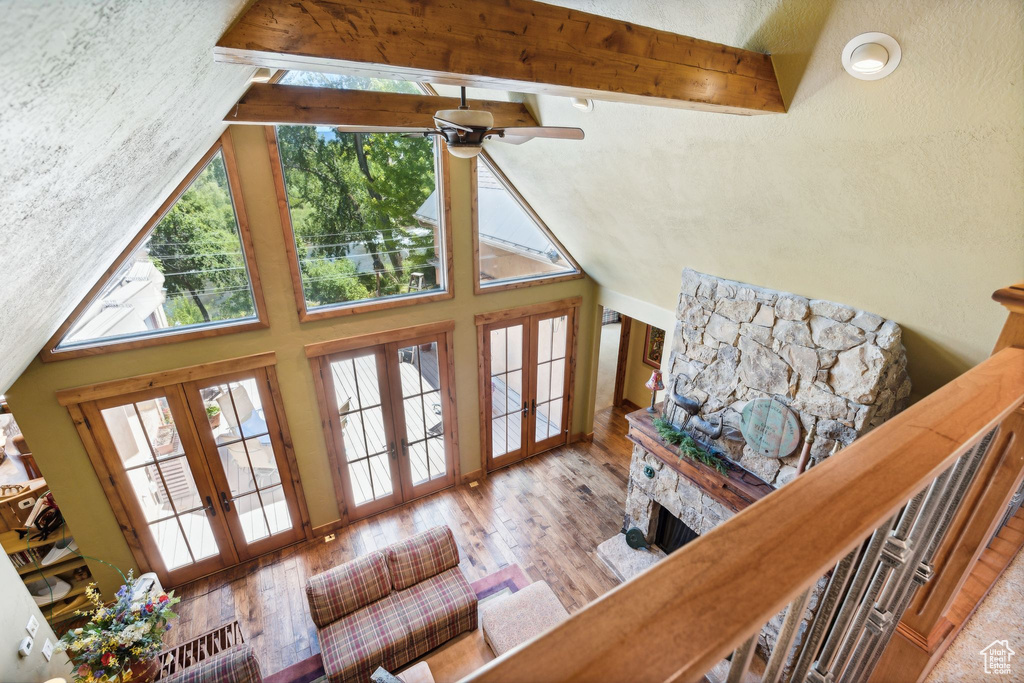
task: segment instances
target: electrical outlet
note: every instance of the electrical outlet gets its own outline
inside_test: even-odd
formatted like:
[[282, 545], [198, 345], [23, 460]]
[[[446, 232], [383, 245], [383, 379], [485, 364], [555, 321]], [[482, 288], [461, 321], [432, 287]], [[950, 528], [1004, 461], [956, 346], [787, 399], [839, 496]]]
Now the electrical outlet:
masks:
[[24, 657], [28, 657], [30, 654], [34, 644], [34, 640], [30, 637], [26, 637], [20, 642], [18, 652], [19, 656]]
[[37, 633], [39, 625], [38, 621], [34, 615], [30, 615], [28, 623], [26, 626], [26, 631], [34, 638]]
[[36, 500], [35, 498], [28, 498], [18, 502], [19, 509], [28, 509], [34, 507]]
[[330, 542], [335, 540], [336, 536], [334, 533], [330, 533], [332, 534], [325, 535], [324, 539], [325, 543]]
[[472, 488], [478, 487], [479, 483], [478, 481], [473, 481], [469, 483], [469, 486]]
[[46, 660], [49, 662], [53, 654], [54, 644], [46, 637], [41, 651]]

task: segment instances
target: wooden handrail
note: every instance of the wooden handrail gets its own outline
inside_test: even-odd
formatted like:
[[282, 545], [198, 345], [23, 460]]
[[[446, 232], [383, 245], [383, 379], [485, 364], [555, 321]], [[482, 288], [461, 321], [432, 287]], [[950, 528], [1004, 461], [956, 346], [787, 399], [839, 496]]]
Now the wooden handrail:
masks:
[[793, 481], [754, 504], [638, 576], [612, 590], [559, 625], [473, 673], [463, 683], [527, 681], [696, 681], [764, 624], [985, 435], [1024, 402], [1024, 349], [1006, 348]]

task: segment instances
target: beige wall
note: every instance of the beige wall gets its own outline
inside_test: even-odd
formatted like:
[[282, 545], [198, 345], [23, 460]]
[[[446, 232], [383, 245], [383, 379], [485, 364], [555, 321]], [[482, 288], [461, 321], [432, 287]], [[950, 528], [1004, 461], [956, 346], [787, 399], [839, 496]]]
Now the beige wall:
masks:
[[[634, 320], [630, 331], [629, 350], [627, 361], [627, 370], [624, 385], [624, 397], [642, 408], [650, 407], [651, 391], [644, 386], [650, 378], [654, 368], [643, 362], [644, 349], [648, 325], [638, 320]], [[659, 403], [664, 397], [665, 391], [659, 391], [657, 397]], [[670, 340], [665, 343], [668, 346]]]
[[[789, 108], [786, 114], [745, 117], [596, 101], [592, 113], [578, 113], [565, 97], [527, 97], [543, 125], [582, 126], [585, 142], [538, 140], [522, 146], [494, 145], [489, 152], [562, 242], [602, 288], [670, 313], [675, 310], [683, 268], [852, 305], [900, 322], [916, 395], [928, 393], [989, 355], [1006, 313], [988, 298], [994, 290], [1024, 278], [1024, 4], [1017, 0], [677, 0], [550, 0], [558, 4], [718, 42], [771, 53]], [[842, 69], [840, 57], [845, 42], [865, 31], [887, 31], [902, 44], [903, 61], [891, 76], [875, 82], [855, 80]]]
[[[41, 652], [45, 641], [48, 637], [51, 643], [56, 644], [56, 636], [24, 586], [23, 582], [8, 557], [4, 556], [0, 561], [0, 640], [3, 646], [0, 650], [0, 679], [6, 683], [36, 683], [56, 677], [70, 678], [71, 665], [64, 653], [55, 653], [48, 663]], [[18, 644], [28, 634], [25, 628], [33, 614], [40, 625], [29, 657], [23, 658], [17, 653]]]
[[[455, 320], [456, 383], [462, 472], [467, 473], [480, 468], [475, 313], [583, 295], [572, 433], [590, 431], [593, 401], [581, 400], [591, 394], [593, 346], [591, 336], [596, 324], [595, 286], [587, 279], [473, 296], [472, 242], [470, 228], [469, 162], [451, 158], [452, 221], [455, 273], [455, 297], [451, 300], [302, 324], [298, 322], [263, 129], [258, 127], [232, 127], [242, 187], [271, 324], [269, 329], [47, 364], [35, 360], [7, 394], [12, 409], [85, 554], [96, 556], [126, 569], [134, 563], [67, 412], [56, 403], [53, 393], [59, 389], [266, 351], [275, 351], [284, 404], [313, 526], [337, 520], [338, 516], [310, 369], [302, 347], [306, 344], [380, 330], [451, 319]], [[89, 564], [105, 590], [115, 586], [116, 574], [96, 562]]]

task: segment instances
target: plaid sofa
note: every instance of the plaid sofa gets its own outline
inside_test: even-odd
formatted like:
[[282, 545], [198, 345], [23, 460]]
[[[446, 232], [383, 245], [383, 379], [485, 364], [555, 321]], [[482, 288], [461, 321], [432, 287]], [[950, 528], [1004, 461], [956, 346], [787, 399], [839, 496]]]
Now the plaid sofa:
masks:
[[259, 665], [252, 647], [248, 644], [243, 643], [193, 665], [178, 671], [166, 678], [161, 678], [161, 683], [208, 683], [214, 681], [221, 683], [260, 683], [263, 679]]
[[311, 615], [318, 629], [325, 672], [332, 683], [366, 682], [378, 667], [393, 671], [461, 633], [477, 629], [477, 597], [458, 567], [459, 555], [451, 530], [446, 526], [440, 526], [310, 578], [305, 588]]

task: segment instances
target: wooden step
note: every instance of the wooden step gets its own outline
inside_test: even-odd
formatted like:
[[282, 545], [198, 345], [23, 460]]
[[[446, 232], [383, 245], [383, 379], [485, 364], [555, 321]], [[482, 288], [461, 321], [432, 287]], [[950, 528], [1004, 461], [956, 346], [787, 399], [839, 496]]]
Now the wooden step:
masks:
[[1007, 521], [1006, 526], [1007, 527], [1024, 533], [1024, 517], [1022, 517], [1022, 511], [1018, 511], [1016, 515], [1012, 517]]
[[1016, 544], [1004, 538], [998, 536], [989, 543], [989, 548], [1000, 555], [1001, 557], [1006, 558], [1007, 562], [1013, 558], [1021, 547], [1019, 543]]

